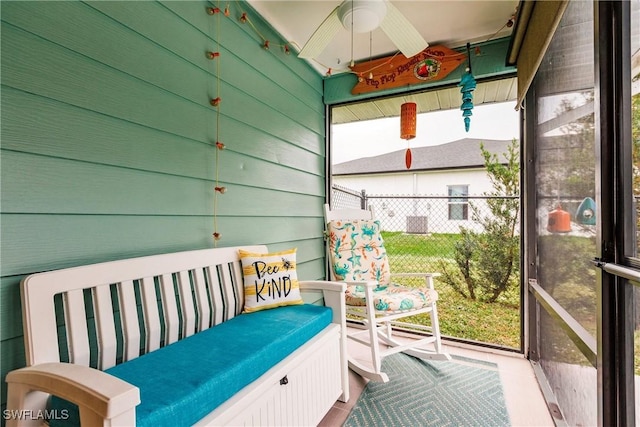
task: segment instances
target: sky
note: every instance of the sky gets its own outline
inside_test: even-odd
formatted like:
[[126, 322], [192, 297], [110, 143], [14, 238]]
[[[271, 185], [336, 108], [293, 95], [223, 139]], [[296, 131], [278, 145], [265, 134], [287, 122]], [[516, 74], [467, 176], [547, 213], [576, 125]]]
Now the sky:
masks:
[[462, 111], [457, 109], [419, 114], [417, 118], [416, 138], [406, 141], [400, 138], [400, 118], [396, 117], [341, 124], [332, 126], [332, 164], [336, 164], [365, 157], [370, 157], [395, 151], [424, 146], [437, 145], [466, 138], [509, 140], [519, 137], [519, 112], [515, 111], [515, 101], [478, 106], [474, 108], [469, 132], [465, 132]]

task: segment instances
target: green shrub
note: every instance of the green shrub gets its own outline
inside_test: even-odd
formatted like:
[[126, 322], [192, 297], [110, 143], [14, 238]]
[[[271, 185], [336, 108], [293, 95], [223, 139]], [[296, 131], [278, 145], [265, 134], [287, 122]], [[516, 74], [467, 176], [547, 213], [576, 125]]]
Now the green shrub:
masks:
[[488, 196], [499, 196], [486, 199], [490, 214], [484, 215], [470, 202], [474, 220], [482, 225], [483, 231], [477, 232], [461, 227], [460, 239], [454, 244], [454, 258], [457, 268], [457, 272], [444, 262], [440, 264], [444, 281], [465, 298], [494, 302], [505, 292], [518, 286], [520, 256], [520, 242], [516, 232], [518, 222], [519, 198], [501, 197], [519, 194], [519, 151], [515, 138], [504, 155], [505, 161], [501, 161], [498, 156], [489, 152], [481, 145], [481, 151], [485, 161], [485, 166], [494, 190], [483, 195]]

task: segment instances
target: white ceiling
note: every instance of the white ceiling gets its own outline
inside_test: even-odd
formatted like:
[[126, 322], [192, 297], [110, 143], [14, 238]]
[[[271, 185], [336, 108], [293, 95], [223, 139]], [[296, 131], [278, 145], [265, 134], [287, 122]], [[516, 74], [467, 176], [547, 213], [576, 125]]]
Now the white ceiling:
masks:
[[[440, 44], [451, 48], [510, 35], [512, 29], [505, 26], [517, 8], [518, 0], [392, 0], [393, 4], [416, 28], [430, 45]], [[296, 53], [301, 49], [316, 29], [331, 12], [336, 7], [341, 4], [342, 0], [247, 0], [293, 47]], [[351, 32], [342, 28], [320, 56], [310, 61], [311, 65], [324, 75], [329, 67], [333, 74], [348, 71], [348, 65], [352, 58], [357, 62], [395, 53], [397, 49], [380, 28], [371, 33], [353, 34], [353, 58], [352, 54]]]

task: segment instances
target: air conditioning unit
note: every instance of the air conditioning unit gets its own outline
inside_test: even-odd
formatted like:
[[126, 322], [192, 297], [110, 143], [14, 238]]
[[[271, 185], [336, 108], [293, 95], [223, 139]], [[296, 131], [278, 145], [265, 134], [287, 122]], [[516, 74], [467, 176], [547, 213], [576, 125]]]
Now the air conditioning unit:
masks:
[[428, 216], [406, 216], [406, 232], [410, 234], [428, 234]]

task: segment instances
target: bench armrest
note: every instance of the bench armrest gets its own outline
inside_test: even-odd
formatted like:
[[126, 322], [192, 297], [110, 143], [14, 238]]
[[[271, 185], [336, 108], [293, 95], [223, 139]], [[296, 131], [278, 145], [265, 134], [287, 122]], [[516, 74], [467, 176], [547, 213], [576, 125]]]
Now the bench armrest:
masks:
[[313, 280], [311, 281], [299, 281], [299, 286], [301, 291], [322, 292], [324, 305], [332, 308], [333, 314], [333, 322], [342, 325], [344, 331], [346, 327], [345, 319], [346, 313], [345, 297], [346, 285], [344, 282], [337, 282], [318, 280]]
[[299, 286], [301, 290], [320, 290], [324, 291], [345, 292], [346, 286], [344, 282], [339, 282], [316, 280], [308, 280], [306, 281], [299, 281]]
[[76, 404], [80, 409], [80, 416], [82, 421], [93, 421], [102, 420], [99, 425], [111, 425], [111, 421], [121, 425], [135, 423], [135, 407], [141, 402], [138, 388], [120, 379], [99, 370], [84, 366], [67, 363], [44, 363], [23, 368], [9, 372], [5, 378], [8, 385], [8, 395], [7, 410], [36, 410], [45, 408], [29, 408], [26, 404], [29, 400], [28, 394], [34, 391], [43, 392], [57, 396]]

